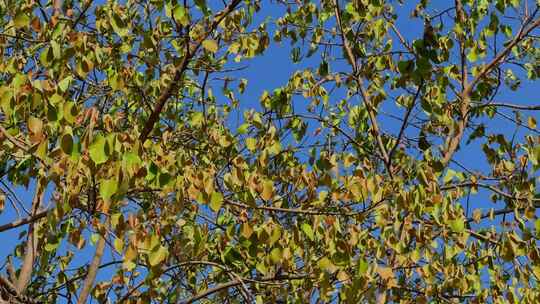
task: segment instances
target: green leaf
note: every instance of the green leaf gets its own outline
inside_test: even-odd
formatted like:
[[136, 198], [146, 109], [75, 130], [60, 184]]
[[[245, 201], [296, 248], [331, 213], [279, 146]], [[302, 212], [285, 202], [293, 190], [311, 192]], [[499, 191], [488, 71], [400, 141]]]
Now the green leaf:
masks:
[[74, 143], [72, 135], [70, 133], [66, 133], [62, 135], [60, 144], [63, 152], [69, 155], [71, 155], [73, 151]]
[[68, 76], [58, 83], [58, 88], [59, 88], [61, 92], [66, 92], [73, 79], [73, 77], [72, 76]]
[[130, 170], [140, 166], [141, 162], [141, 160], [139, 156], [134, 152], [130, 151], [123, 154], [122, 159], [123, 164], [126, 169]]
[[276, 141], [267, 149], [270, 154], [273, 155], [278, 155], [281, 150], [281, 143], [278, 141]]
[[281, 262], [282, 258], [282, 250], [279, 248], [273, 248], [270, 253], [270, 260], [275, 264]]
[[475, 47], [473, 47], [467, 55], [467, 59], [471, 62], [474, 62], [478, 60], [478, 55], [477, 48]]
[[204, 114], [201, 112], [196, 112], [191, 115], [190, 123], [192, 127], [198, 127], [202, 126], [202, 124], [204, 120]]
[[111, 197], [115, 194], [118, 188], [118, 183], [116, 180], [112, 179], [105, 179], [107, 180], [102, 180], [100, 184], [100, 194], [102, 198], [106, 201], [109, 201]]
[[314, 233], [310, 224], [306, 222], [301, 224], [301, 229], [308, 238], [312, 241], [314, 241], [315, 238]]
[[50, 65], [50, 62], [54, 59], [51, 48], [49, 47], [45, 47], [39, 56], [41, 64], [46, 67]]
[[50, 43], [52, 51], [53, 57], [55, 59], [61, 59], [61, 47], [59, 43], [57, 41], [53, 40]]
[[195, 5], [202, 11], [205, 16], [211, 13], [207, 6], [206, 1], [207, 0], [195, 0]]
[[248, 123], [244, 123], [238, 127], [237, 132], [239, 134], [246, 134], [248, 131], [249, 125]]
[[124, 244], [123, 240], [119, 238], [115, 238], [113, 245], [114, 245], [114, 249], [119, 253], [122, 254], [123, 250]]
[[414, 68], [414, 63], [412, 60], [408, 60], [406, 61], [399, 61], [398, 64], [398, 69], [400, 72], [400, 73], [404, 74], [412, 72]]
[[260, 272], [261, 274], [266, 275], [268, 273], [268, 269], [263, 261], [256, 263], [256, 270]]
[[59, 247], [59, 242], [55, 242], [53, 243], [49, 242], [44, 246], [44, 250], [48, 252], [51, 252], [55, 250]]
[[184, 6], [182, 5], [176, 5], [173, 11], [173, 13], [174, 19], [182, 25], [185, 26], [189, 25], [190, 20], [188, 12]]
[[159, 246], [157, 250], [152, 251], [149, 255], [149, 263], [151, 266], [155, 266], [159, 264], [165, 260], [168, 256], [169, 253], [167, 248], [163, 246]]
[[463, 219], [464, 218], [457, 218], [459, 219], [451, 220], [449, 223], [450, 227], [454, 232], [459, 233], [463, 232], [465, 229], [465, 223]]
[[321, 77], [326, 77], [328, 75], [329, 71], [329, 66], [327, 61], [323, 61], [319, 66], [318, 72]]
[[13, 20], [14, 24], [16, 28], [20, 28], [28, 26], [30, 21], [30, 17], [25, 13], [21, 11], [17, 13]]
[[213, 192], [211, 195], [209, 207], [215, 212], [218, 212], [220, 209], [223, 203], [223, 195], [219, 192]]
[[73, 124], [75, 123], [77, 115], [78, 115], [78, 110], [75, 103], [70, 101], [69, 102], [65, 102], [63, 108], [63, 117], [68, 123]]
[[454, 170], [450, 169], [448, 169], [444, 178], [443, 181], [444, 184], [447, 184], [452, 181], [456, 174], [456, 172]]
[[320, 269], [330, 273], [336, 272], [337, 268], [327, 257], [323, 257], [323, 258], [319, 260], [318, 265]]
[[160, 173], [158, 176], [158, 182], [160, 187], [163, 187], [167, 185], [172, 179], [171, 175], [167, 173]]
[[361, 258], [358, 262], [358, 273], [359, 275], [363, 275], [367, 272], [369, 264], [368, 263], [365, 259]]
[[105, 138], [100, 134], [94, 139], [94, 142], [90, 145], [89, 150], [90, 157], [94, 162], [96, 165], [101, 164], [107, 161], [109, 157], [110, 148]]
[[124, 37], [128, 35], [129, 34], [129, 30], [126, 23], [125, 22], [116, 12], [113, 12], [111, 17], [110, 19], [110, 23], [113, 29], [119, 36]]

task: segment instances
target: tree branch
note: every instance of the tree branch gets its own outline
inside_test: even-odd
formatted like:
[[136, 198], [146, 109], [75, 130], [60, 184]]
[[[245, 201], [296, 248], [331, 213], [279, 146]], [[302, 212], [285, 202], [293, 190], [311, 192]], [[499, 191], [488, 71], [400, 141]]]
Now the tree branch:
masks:
[[253, 206], [237, 202], [230, 200], [223, 201], [227, 204], [235, 206], [246, 209], [257, 209], [261, 210], [277, 212], [286, 213], [292, 213], [310, 215], [322, 215], [345, 216], [354, 216], [363, 214], [369, 210], [372, 208], [368, 208], [365, 210], [354, 212], [335, 212], [319, 210], [312, 210], [300, 209], [294, 208], [294, 209], [274, 207], [268, 206]]
[[282, 276], [265, 277], [257, 279], [251, 280], [253, 279], [238, 279], [225, 283], [216, 285], [215, 287], [210, 288], [205, 291], [198, 294], [184, 301], [178, 302], [184, 304], [189, 304], [209, 296], [214, 293], [233, 287], [237, 286], [242, 284], [242, 280], [246, 281], [255, 282], [279, 281], [286, 280], [294, 280], [303, 279], [310, 276], [308, 275], [280, 275]]
[[[509, 199], [522, 200], [528, 200], [528, 198], [521, 197], [517, 197], [503, 191], [491, 185], [483, 183], [465, 182], [464, 183], [454, 184], [440, 187], [441, 190], [447, 190], [466, 187], [478, 187], [490, 190], [495, 193], [499, 195]], [[540, 199], [536, 198], [531, 198], [531, 201], [536, 202], [540, 202]]]
[[[37, 245], [38, 237], [37, 239], [38, 226], [34, 222], [36, 221], [31, 221], [29, 226], [24, 259], [21, 268], [19, 276], [15, 286], [18, 293], [23, 294], [30, 281], [33, 269], [34, 261], [37, 255]], [[44, 195], [44, 186], [39, 179], [36, 183], [36, 188], [34, 196], [32, 203], [32, 216], [36, 216], [41, 205]]]
[[188, 49], [175, 73], [173, 79], [169, 85], [158, 98], [155, 107], [144, 126], [139, 138], [141, 142], [145, 141], [150, 133], [153, 129], [155, 124], [159, 119], [160, 114], [169, 98], [172, 96], [174, 91], [181, 81], [190, 61], [193, 57], [204, 41], [217, 27], [222, 20], [234, 10], [241, 0], [234, 0], [222, 10], [214, 15], [214, 19], [208, 31], [197, 40], [195, 44], [187, 47]]
[[5, 137], [12, 143], [17, 147], [26, 152], [30, 151], [29, 150], [29, 147], [28, 147], [23, 143], [18, 140], [14, 137], [8, 133], [8, 132], [4, 127], [0, 125], [0, 133]]
[[376, 139], [379, 150], [390, 175], [392, 175], [391, 167], [390, 169], [389, 164], [389, 157], [385, 147], [382, 139], [380, 129], [376, 117], [374, 108], [364, 87], [363, 86], [363, 82], [358, 73], [359, 72], [355, 56], [351, 48], [348, 40], [345, 35], [343, 28], [338, 0], [334, 0], [334, 6], [337, 24], [340, 30], [340, 33], [344, 48], [349, 61], [352, 66], [355, 79], [358, 85], [358, 89], [363, 100], [366, 106], [367, 111], [372, 125], [374, 135]]
[[423, 79], [417, 89], [415, 96], [407, 110], [403, 119], [403, 121], [395, 143], [391, 149], [388, 154], [389, 162], [390, 168], [391, 166], [392, 158], [404, 134], [404, 132], [408, 124], [408, 121], [411, 113], [415, 105], [423, 86], [424, 82]]
[[490, 72], [499, 64], [500, 64], [505, 57], [511, 52], [512, 48], [522, 41], [526, 37], [530, 34], [529, 33], [539, 26], [540, 26], [540, 18], [533, 22], [530, 26], [521, 28], [516, 36], [491, 62], [487, 64], [471, 82], [466, 89], [470, 91], [474, 88], [477, 83]]
[[[526, 26], [530, 21], [530, 17], [521, 28], [518, 33], [510, 43], [489, 63], [481, 69], [481, 70], [470, 83], [463, 82], [463, 91], [460, 97], [462, 102], [460, 109], [461, 120], [458, 123], [457, 130], [449, 135], [446, 141], [446, 147], [443, 153], [443, 157], [442, 161], [443, 165], [447, 165], [453, 155], [457, 150], [465, 131], [469, 118], [470, 94], [478, 82], [482, 79], [496, 67], [500, 64], [505, 57], [511, 52], [512, 48], [524, 39], [529, 33], [540, 25], [540, 17], [527, 27]], [[458, 16], [462, 16], [462, 13], [459, 8], [461, 4], [460, 0], [456, 0], [456, 6], [458, 9]], [[466, 73], [462, 76], [465, 77]]]
[[40, 303], [40, 302], [33, 299], [18, 292], [16, 287], [7, 279], [2, 276], [0, 276], [0, 286], [2, 286], [13, 298], [20, 302], [30, 304], [36, 304]]
[[0, 225], [0, 232], [3, 232], [8, 230], [13, 229], [18, 227], [29, 223], [33, 223], [42, 218], [47, 216], [49, 210], [45, 210], [39, 212], [34, 215], [29, 216], [3, 225]]
[[94, 282], [100, 265], [101, 259], [103, 255], [106, 243], [105, 236], [101, 236], [97, 244], [95, 253], [91, 263], [88, 270], [87, 275], [83, 283], [81, 292], [79, 298], [77, 302], [79, 304], [83, 304], [87, 303], [87, 299], [93, 287]]
[[540, 105], [529, 105], [531, 106], [506, 103], [495, 102], [493, 103], [480, 104], [474, 107], [475, 108], [480, 108], [492, 106], [497, 107], [509, 108], [519, 110], [536, 111], [540, 110]]

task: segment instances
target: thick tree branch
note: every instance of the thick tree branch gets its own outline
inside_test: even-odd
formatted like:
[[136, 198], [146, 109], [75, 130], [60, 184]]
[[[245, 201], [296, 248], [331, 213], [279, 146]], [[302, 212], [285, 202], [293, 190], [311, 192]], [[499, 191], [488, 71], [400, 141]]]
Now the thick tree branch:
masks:
[[[465, 67], [462, 63], [463, 85], [463, 90], [460, 97], [461, 101], [460, 113], [461, 118], [457, 125], [457, 130], [449, 135], [446, 140], [446, 146], [443, 152], [442, 164], [446, 166], [458, 148], [465, 131], [469, 119], [470, 95], [477, 84], [496, 67], [503, 62], [504, 58], [511, 52], [512, 48], [522, 41], [528, 34], [540, 25], [540, 18], [531, 23], [531, 19], [529, 17], [515, 37], [493, 60], [483, 67], [470, 83], [467, 83], [465, 79], [467, 73], [463, 73]], [[462, 9], [460, 0], [455, 0], [459, 18], [464, 18]], [[462, 61], [464, 54], [464, 50], [462, 50]]]
[[[31, 221], [28, 230], [25, 254], [19, 276], [15, 286], [18, 293], [23, 294], [30, 281], [33, 269], [34, 262], [37, 255], [38, 227], [35, 223], [35, 221]], [[36, 184], [36, 188], [34, 196], [32, 203], [32, 216], [36, 216], [40, 207], [44, 196], [44, 186], [39, 179]]]
[[106, 241], [105, 236], [101, 236], [97, 244], [95, 253], [91, 263], [87, 272], [87, 275], [83, 283], [81, 292], [79, 298], [77, 302], [79, 304], [85, 304], [92, 289], [101, 261], [104, 252]]
[[[443, 157], [442, 162], [445, 167], [448, 164], [453, 155], [456, 151], [462, 138], [469, 119], [468, 115], [470, 99], [470, 92], [468, 78], [468, 71], [467, 67], [465, 34], [461, 33], [458, 37], [459, 42], [461, 66], [461, 84], [462, 90], [460, 98], [461, 102], [460, 110], [459, 114], [461, 117], [457, 124], [457, 129], [453, 132], [451, 131], [449, 136], [445, 139], [445, 149], [443, 152]], [[464, 10], [462, 0], [455, 0], [456, 13], [455, 22], [461, 24], [465, 24], [466, 19]]]
[[0, 287], [4, 289], [11, 295], [12, 299], [9, 300], [16, 300], [20, 303], [31, 304], [36, 304], [40, 303], [40, 302], [33, 299], [18, 292], [16, 287], [7, 279], [2, 276], [0, 276]]

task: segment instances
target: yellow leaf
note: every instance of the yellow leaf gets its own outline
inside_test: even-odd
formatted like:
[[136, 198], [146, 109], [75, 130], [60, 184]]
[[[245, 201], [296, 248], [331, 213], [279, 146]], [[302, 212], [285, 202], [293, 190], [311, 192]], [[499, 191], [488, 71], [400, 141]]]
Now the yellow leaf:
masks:
[[30, 117], [29, 118], [27, 123], [29, 131], [35, 134], [41, 134], [42, 132], [43, 126], [43, 122], [38, 118], [32, 116]]
[[123, 240], [119, 238], [115, 238], [114, 243], [114, 248], [118, 253], [122, 253], [124, 244]]
[[247, 138], [246, 141], [246, 147], [252, 152], [254, 152], [256, 150], [257, 140], [253, 138]]
[[336, 272], [337, 268], [327, 257], [323, 257], [323, 258], [319, 260], [318, 265], [321, 269], [330, 273]]
[[388, 267], [378, 267], [377, 271], [381, 278], [383, 280], [386, 282], [386, 286], [390, 288], [396, 286], [396, 281], [395, 276], [393, 272], [392, 268]]
[[247, 223], [243, 223], [241, 227], [241, 235], [247, 239], [249, 239], [252, 234], [253, 234], [253, 230], [251, 226]]
[[387, 267], [378, 267], [377, 270], [378, 274], [380, 275], [383, 280], [386, 280], [394, 277], [394, 274], [391, 268]]
[[5, 204], [5, 195], [2, 193], [0, 193], [0, 212], [2, 212], [4, 208]]
[[340, 282], [349, 282], [350, 280], [350, 276], [346, 273], [348, 272], [343, 271], [339, 271], [337, 274], [337, 277]]
[[350, 153], [345, 156], [343, 161], [344, 163], [344, 167], [347, 168], [351, 166], [355, 161], [356, 160], [354, 156], [354, 155], [350, 154]]
[[218, 212], [220, 209], [223, 203], [223, 195], [219, 192], [213, 192], [211, 195], [209, 207], [215, 212]]
[[529, 128], [534, 129], [538, 128], [537, 127], [537, 123], [535, 118], [531, 116], [529, 116], [528, 119], [528, 124]]
[[132, 246], [128, 246], [128, 247], [124, 255], [124, 260], [126, 261], [130, 261], [134, 260], [137, 256], [137, 252], [135, 248]]
[[48, 142], [47, 140], [43, 140], [39, 145], [36, 150], [35, 155], [39, 157], [40, 159], [45, 160], [46, 160], [47, 154]]
[[218, 45], [216, 41], [214, 40], [210, 40], [210, 39], [202, 42], [202, 46], [207, 50], [213, 53], [216, 53], [218, 50]]
[[157, 265], [166, 259], [168, 255], [168, 250], [166, 247], [162, 246], [161, 246], [156, 250], [154, 251], [149, 254], [149, 263], [151, 266], [155, 266]]
[[263, 184], [263, 189], [261, 193], [261, 198], [265, 200], [269, 200], [273, 198], [274, 194], [273, 182], [271, 181], [265, 181]]

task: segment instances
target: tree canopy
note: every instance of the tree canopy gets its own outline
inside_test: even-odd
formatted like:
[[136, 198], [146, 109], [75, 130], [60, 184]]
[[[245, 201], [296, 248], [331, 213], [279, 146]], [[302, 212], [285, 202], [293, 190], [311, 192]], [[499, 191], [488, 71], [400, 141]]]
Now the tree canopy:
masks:
[[[0, 241], [10, 237], [15, 246], [1, 246], [6, 259], [0, 266], [0, 303], [507, 303], [540, 303], [540, 256], [539, 182], [540, 156], [538, 78], [540, 70], [540, 1], [531, 0], [457, 0], [453, 1], [331, 0], [252, 0], [80, 1], [0, 0]], [[291, 73], [272, 86], [274, 75], [255, 63], [263, 59]]]

